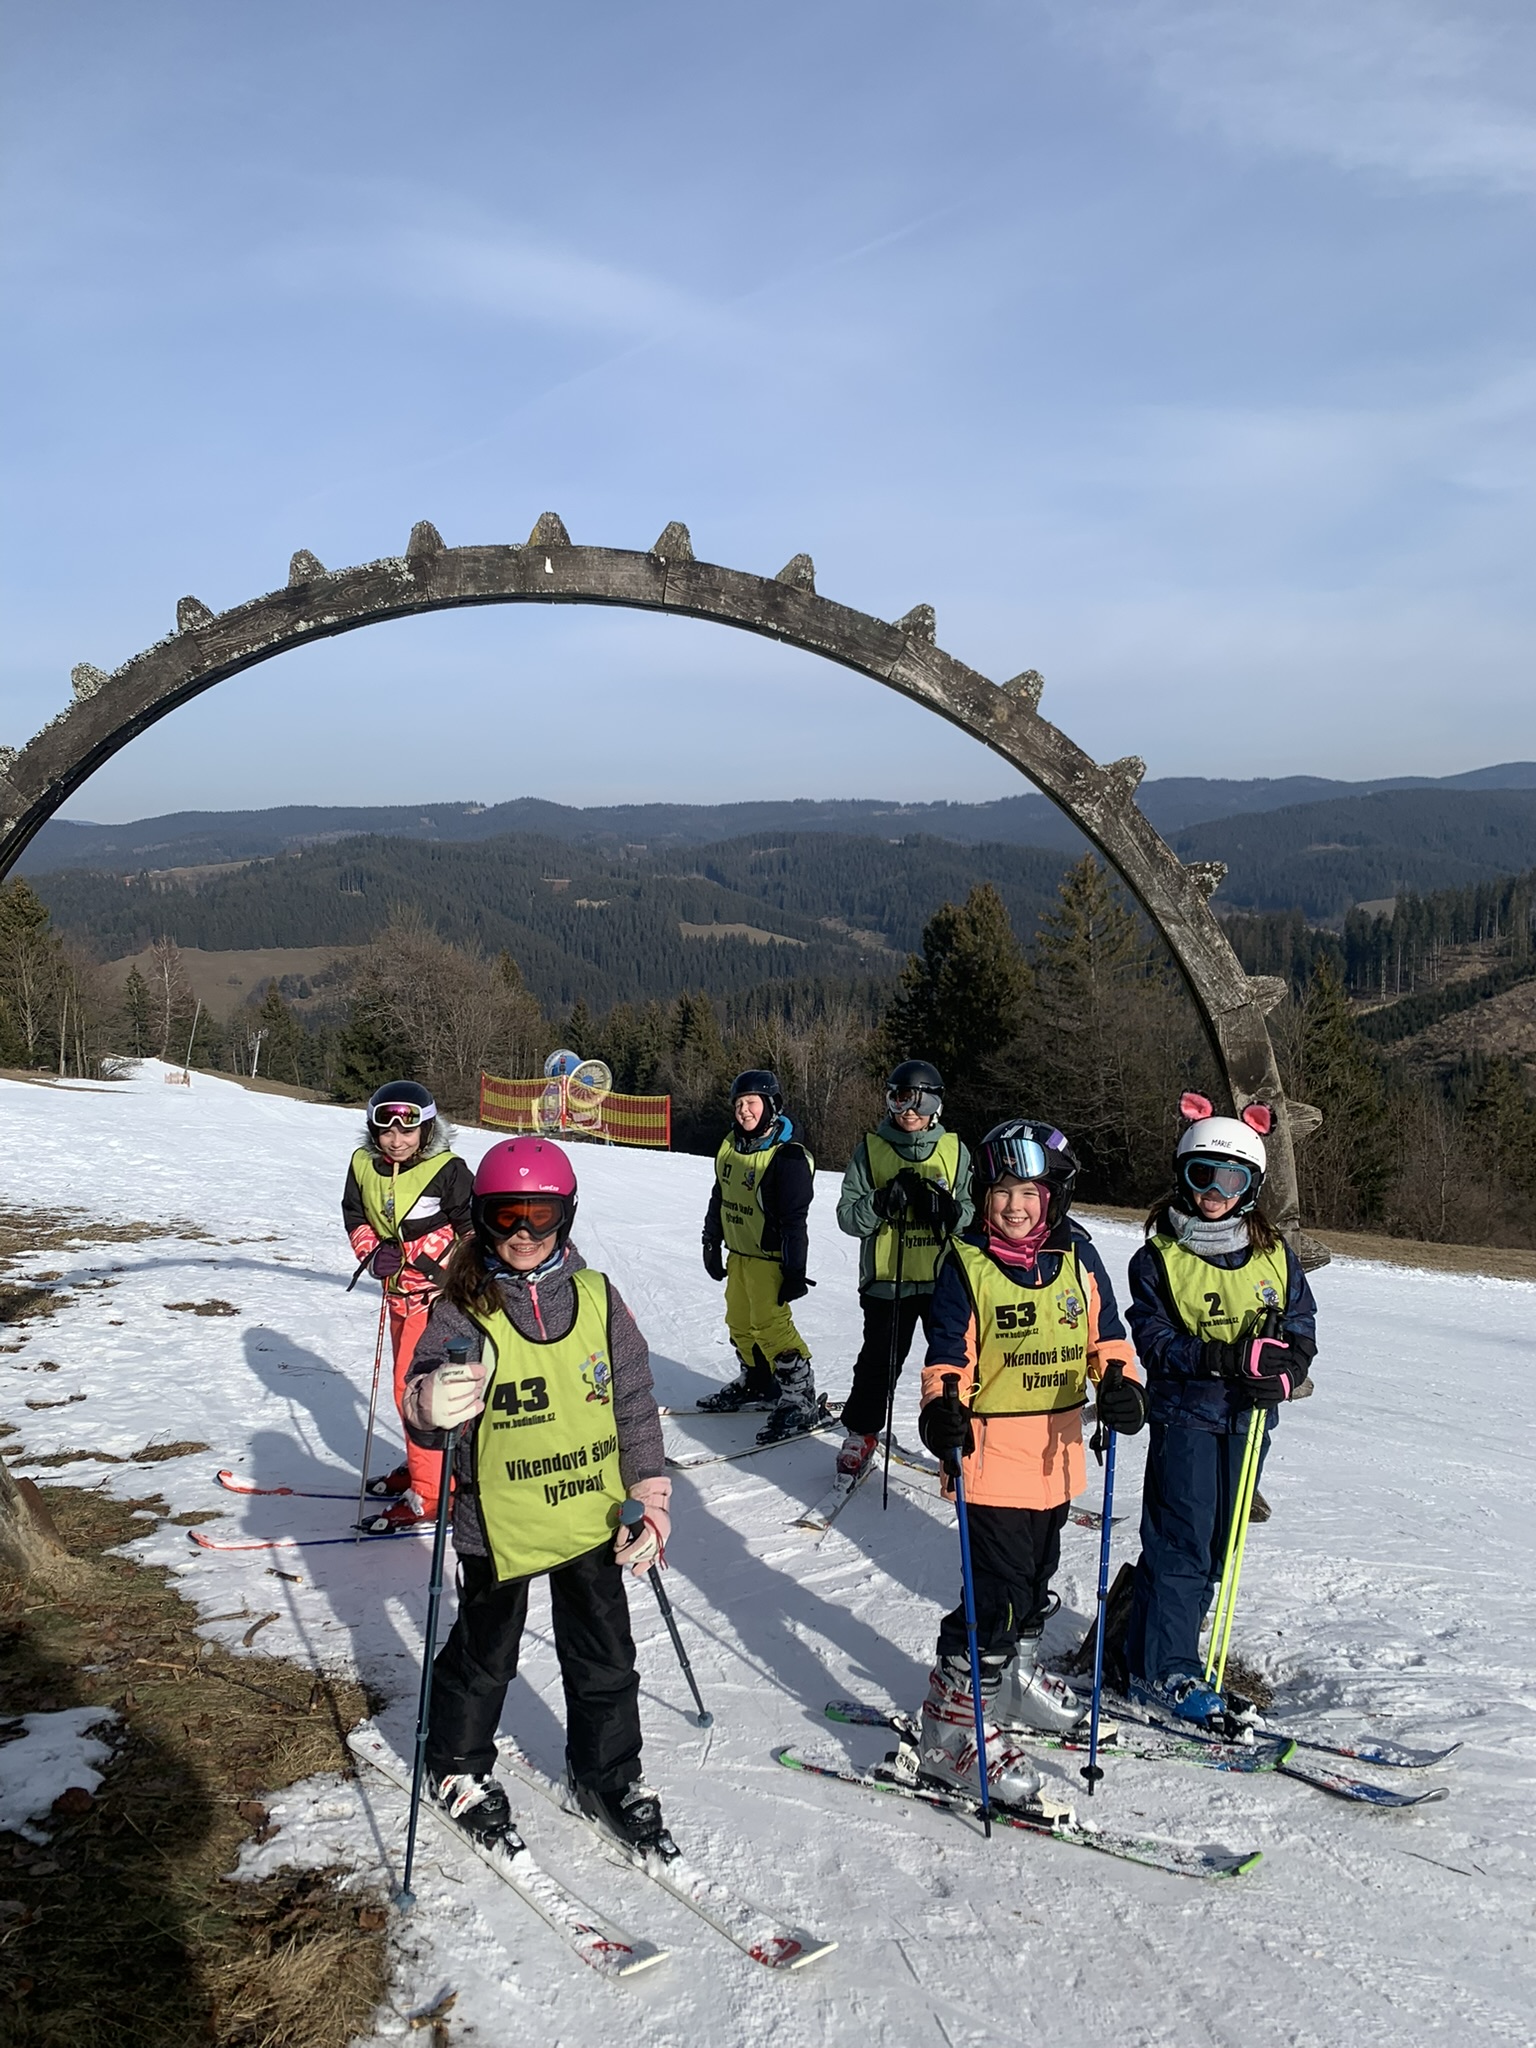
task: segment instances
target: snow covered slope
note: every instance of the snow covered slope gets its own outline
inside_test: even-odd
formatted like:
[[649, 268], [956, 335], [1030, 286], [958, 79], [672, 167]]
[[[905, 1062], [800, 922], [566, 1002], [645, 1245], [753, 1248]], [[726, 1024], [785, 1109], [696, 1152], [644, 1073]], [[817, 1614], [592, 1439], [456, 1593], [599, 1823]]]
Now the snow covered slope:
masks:
[[[1315, 1399], [1286, 1413], [1264, 1484], [1275, 1516], [1251, 1538], [1237, 1640], [1274, 1678], [1285, 1717], [1334, 1738], [1370, 1730], [1420, 1744], [1466, 1738], [1445, 1803], [1403, 1815], [1356, 1810], [1297, 1784], [1114, 1759], [1091, 1816], [1103, 1823], [1264, 1850], [1255, 1875], [1205, 1886], [1018, 1835], [983, 1842], [958, 1820], [782, 1770], [771, 1753], [785, 1742], [873, 1760], [879, 1735], [822, 1721], [835, 1694], [915, 1705], [958, 1573], [952, 1521], [916, 1474], [894, 1484], [888, 1513], [868, 1485], [822, 1543], [788, 1525], [829, 1479], [831, 1439], [678, 1473], [670, 1589], [715, 1726], [700, 1733], [647, 1587], [631, 1589], [643, 1674], [648, 1770], [683, 1845], [738, 1887], [842, 1943], [837, 1955], [789, 1978], [758, 1969], [644, 1879], [612, 1866], [578, 1827], [532, 1798], [518, 1801], [534, 1851], [599, 1907], [673, 1951], [670, 1962], [618, 1987], [588, 1973], [517, 1898], [435, 1836], [424, 1838], [417, 1913], [397, 1942], [400, 2012], [456, 1987], [455, 2039], [603, 2044], [1026, 2044], [1266, 2048], [1266, 2044], [1530, 2043], [1536, 2036], [1534, 1759], [1536, 1519], [1528, 1385], [1536, 1287], [1340, 1262], [1318, 1276], [1322, 1346]], [[344, 1290], [351, 1268], [337, 1205], [358, 1118], [200, 1077], [182, 1090], [149, 1065], [137, 1082], [105, 1089], [0, 1084], [17, 1197], [113, 1220], [188, 1221], [206, 1234], [39, 1255], [32, 1267], [106, 1281], [0, 1361], [0, 1409], [33, 1454], [198, 1439], [211, 1449], [145, 1469], [84, 1463], [39, 1476], [165, 1493], [175, 1511], [220, 1508], [216, 1538], [342, 1534], [347, 1501], [232, 1497], [214, 1481], [222, 1465], [251, 1485], [355, 1490], [377, 1318], [377, 1289]], [[391, 1697], [384, 1730], [405, 1751], [413, 1714], [428, 1551], [423, 1541], [210, 1554], [167, 1524], [136, 1548], [177, 1570], [187, 1592], [227, 1643], [275, 1607], [259, 1649], [361, 1674]], [[708, 1161], [581, 1148], [578, 1244], [620, 1286], [652, 1343], [660, 1399], [685, 1404], [732, 1373], [717, 1290], [698, 1263]], [[399, 1843], [402, 1801], [369, 1780], [303, 1786], [275, 1806], [280, 1832], [246, 1867], [340, 1860], [376, 1872]], [[801, 1306], [823, 1386], [843, 1393], [858, 1335], [854, 1244], [836, 1232], [836, 1177], [822, 1176], [812, 1222], [813, 1295]], [[547, 1770], [561, 1764], [560, 1692], [541, 1597], [505, 1723]], [[1090, 1613], [1098, 1538], [1069, 1526], [1050, 1648], [1075, 1641]], [[1133, 1555], [1141, 1442], [1124, 1446], [1116, 1558]], [[666, 1424], [680, 1447], [746, 1440], [744, 1419]], [[1132, 1235], [1108, 1224], [1096, 1234], [1118, 1279]], [[899, 1433], [915, 1439], [912, 1371], [897, 1406]], [[1076, 1759], [1046, 1752], [1045, 1770], [1074, 1791]], [[239, 1315], [197, 1317], [168, 1302], [231, 1302]], [[380, 1468], [397, 1438], [386, 1392]], [[460, 1149], [476, 1159], [490, 1137], [464, 1131]]]

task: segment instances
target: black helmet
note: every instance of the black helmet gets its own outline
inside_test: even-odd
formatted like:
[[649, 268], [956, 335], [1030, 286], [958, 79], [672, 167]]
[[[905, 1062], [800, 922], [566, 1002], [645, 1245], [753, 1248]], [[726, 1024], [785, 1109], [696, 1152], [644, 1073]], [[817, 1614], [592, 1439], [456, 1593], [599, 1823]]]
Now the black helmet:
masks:
[[778, 1078], [770, 1069], [750, 1069], [739, 1073], [731, 1085], [730, 1098], [733, 1104], [746, 1095], [757, 1095], [762, 1097], [770, 1112], [775, 1114], [783, 1109], [783, 1097]]
[[1023, 1118], [1004, 1120], [987, 1133], [976, 1152], [973, 1165], [973, 1202], [980, 1215], [986, 1191], [1005, 1175], [1045, 1184], [1048, 1191], [1047, 1222], [1053, 1226], [1067, 1214], [1080, 1164], [1065, 1136], [1049, 1122]]
[[932, 1122], [942, 1111], [943, 1082], [938, 1070], [929, 1062], [914, 1059], [902, 1062], [889, 1075], [886, 1085], [886, 1102], [893, 1115], [900, 1109], [913, 1109]]
[[395, 1124], [406, 1130], [422, 1129], [426, 1142], [438, 1112], [430, 1091], [420, 1084], [409, 1080], [390, 1082], [374, 1091], [367, 1105], [367, 1120], [371, 1133]]

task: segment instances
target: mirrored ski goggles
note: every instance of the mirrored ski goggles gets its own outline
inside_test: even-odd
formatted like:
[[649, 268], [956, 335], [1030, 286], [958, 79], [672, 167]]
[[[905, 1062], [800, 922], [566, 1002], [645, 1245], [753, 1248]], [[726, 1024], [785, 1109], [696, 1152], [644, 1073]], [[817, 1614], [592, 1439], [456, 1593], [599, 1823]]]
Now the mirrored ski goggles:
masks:
[[1005, 1175], [1011, 1175], [1021, 1180], [1036, 1181], [1044, 1180], [1047, 1176], [1048, 1160], [1045, 1148], [1033, 1139], [1015, 1137], [986, 1145], [982, 1149], [982, 1163], [987, 1184], [994, 1184]]
[[436, 1118], [435, 1104], [422, 1105], [408, 1102], [376, 1104], [369, 1110], [369, 1121], [374, 1128], [380, 1129], [395, 1125], [406, 1131], [414, 1130]]
[[915, 1113], [926, 1118], [936, 1117], [942, 1111], [942, 1098], [934, 1091], [923, 1089], [910, 1089], [901, 1091], [888, 1090], [885, 1098], [888, 1110], [892, 1116], [908, 1113]]
[[1198, 1157], [1189, 1157], [1182, 1163], [1182, 1175], [1185, 1185], [1194, 1193], [1214, 1192], [1226, 1199], [1236, 1199], [1248, 1191], [1254, 1180], [1253, 1170], [1246, 1162]]
[[488, 1197], [477, 1203], [477, 1219], [488, 1234], [497, 1242], [523, 1233], [537, 1240], [558, 1230], [567, 1217], [567, 1200], [559, 1195], [539, 1195]]

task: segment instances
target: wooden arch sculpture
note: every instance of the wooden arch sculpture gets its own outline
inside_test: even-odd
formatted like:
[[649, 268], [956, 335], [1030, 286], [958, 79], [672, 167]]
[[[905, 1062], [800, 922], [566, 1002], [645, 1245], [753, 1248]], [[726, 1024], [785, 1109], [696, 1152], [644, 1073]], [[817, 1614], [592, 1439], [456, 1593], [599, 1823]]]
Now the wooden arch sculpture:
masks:
[[557, 514], [544, 513], [525, 543], [448, 548], [430, 522], [413, 527], [404, 555], [330, 572], [306, 549], [293, 555], [286, 587], [217, 614], [192, 596], [179, 600], [176, 632], [108, 674], [84, 664], [73, 669], [74, 701], [20, 750], [0, 749], [0, 879], [43, 824], [110, 757], [151, 725], [224, 679], [297, 646], [390, 619], [464, 606], [524, 602], [598, 604], [683, 615], [752, 631], [838, 662], [938, 713], [1009, 761], [1074, 822], [1126, 884], [1161, 935], [1185, 979], [1236, 1108], [1261, 1099], [1276, 1110], [1264, 1207], [1313, 1265], [1328, 1254], [1301, 1236], [1293, 1145], [1321, 1119], [1309, 1105], [1286, 1101], [1264, 1015], [1285, 995], [1283, 979], [1246, 974], [1207, 903], [1226, 871], [1220, 862], [1181, 863], [1133, 801], [1145, 764], [1133, 757], [1100, 766], [1038, 712], [1042, 678], [1030, 669], [1000, 687], [937, 647], [933, 609], [922, 603], [891, 624], [817, 595], [811, 558], [798, 554], [773, 578], [696, 561], [686, 527], [671, 523], [647, 552], [574, 545]]

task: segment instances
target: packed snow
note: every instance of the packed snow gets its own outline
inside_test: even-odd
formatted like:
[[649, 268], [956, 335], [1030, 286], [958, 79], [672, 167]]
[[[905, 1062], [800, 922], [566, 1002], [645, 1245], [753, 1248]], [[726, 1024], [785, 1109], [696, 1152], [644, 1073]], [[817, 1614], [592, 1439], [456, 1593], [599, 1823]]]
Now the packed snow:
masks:
[[34, 1824], [48, 1817], [55, 1802], [70, 1791], [94, 1792], [111, 1757], [113, 1745], [102, 1736], [117, 1727], [118, 1715], [98, 1707], [79, 1707], [25, 1715], [15, 1721], [0, 1723], [0, 1831], [12, 1831], [35, 1843], [45, 1843], [51, 1838]]
[[[953, 1520], [923, 1475], [897, 1469], [887, 1512], [872, 1482], [821, 1541], [789, 1524], [829, 1483], [835, 1438], [677, 1472], [669, 1587], [714, 1726], [701, 1732], [648, 1586], [632, 1586], [651, 1779], [684, 1850], [742, 1891], [841, 1944], [837, 1954], [793, 1975], [759, 1969], [639, 1874], [616, 1868], [581, 1826], [524, 1792], [513, 1799], [534, 1852], [594, 1904], [672, 1952], [669, 1962], [621, 1986], [597, 1978], [497, 1879], [434, 1832], [422, 1836], [415, 1913], [395, 1933], [395, 1982], [375, 2040], [404, 2039], [409, 2016], [454, 1989], [454, 2039], [679, 2048], [684, 2044], [1115, 2044], [1115, 2048], [1530, 2043], [1536, 2036], [1533, 1801], [1536, 1526], [1527, 1388], [1536, 1287], [1341, 1261], [1316, 1276], [1321, 1342], [1316, 1398], [1285, 1413], [1263, 1484], [1274, 1514], [1250, 1539], [1235, 1644], [1277, 1685], [1277, 1719], [1337, 1741], [1368, 1731], [1418, 1745], [1466, 1744], [1431, 1780], [1450, 1788], [1446, 1802], [1403, 1814], [1359, 1810], [1294, 1782], [1113, 1758], [1090, 1812], [1100, 1823], [1264, 1851], [1252, 1876], [1203, 1884], [1012, 1833], [986, 1843], [965, 1821], [782, 1769], [777, 1745], [873, 1762], [881, 1734], [824, 1721], [829, 1697], [916, 1705], [958, 1573]], [[0, 1365], [3, 1410], [32, 1455], [198, 1439], [210, 1449], [152, 1466], [77, 1463], [37, 1477], [165, 1496], [173, 1512], [219, 1510], [203, 1532], [221, 1541], [345, 1535], [350, 1501], [232, 1495], [215, 1480], [221, 1466], [250, 1486], [355, 1491], [378, 1318], [377, 1287], [355, 1289], [337, 1205], [359, 1118], [198, 1075], [182, 1089], [152, 1064], [110, 1089], [0, 1083], [22, 1198], [96, 1219], [158, 1223], [173, 1234], [35, 1256], [21, 1269], [59, 1271], [74, 1303]], [[421, 1649], [429, 1545], [423, 1539], [205, 1553], [162, 1522], [131, 1551], [170, 1568], [227, 1647], [267, 1613], [258, 1650], [365, 1678], [390, 1698], [382, 1729], [407, 1754]], [[581, 1147], [578, 1245], [617, 1282], [651, 1342], [659, 1399], [684, 1405], [733, 1375], [719, 1295], [698, 1261], [709, 1161]], [[275, 1796], [276, 1836], [244, 1854], [241, 1871], [339, 1863], [386, 1885], [399, 1864], [404, 1800], [368, 1775], [308, 1782]], [[823, 1388], [840, 1395], [858, 1339], [855, 1244], [835, 1228], [836, 1175], [821, 1174], [812, 1221], [813, 1294], [799, 1307]], [[540, 1595], [504, 1723], [546, 1770], [562, 1765], [560, 1688]], [[1074, 1646], [1093, 1610], [1098, 1536], [1069, 1525], [1048, 1651]], [[1142, 1438], [1122, 1444], [1114, 1560], [1134, 1556]], [[666, 1421], [677, 1453], [746, 1442], [756, 1418]], [[1045, 1751], [1047, 1785], [1087, 1809], [1073, 1756]], [[1117, 1281], [1135, 1240], [1124, 1225], [1093, 1227]], [[897, 1401], [898, 1435], [915, 1442], [915, 1372], [910, 1364]], [[377, 1470], [399, 1441], [385, 1376]], [[210, 1300], [239, 1310], [200, 1317], [167, 1305]], [[459, 1147], [473, 1162], [495, 1134], [464, 1130]]]

